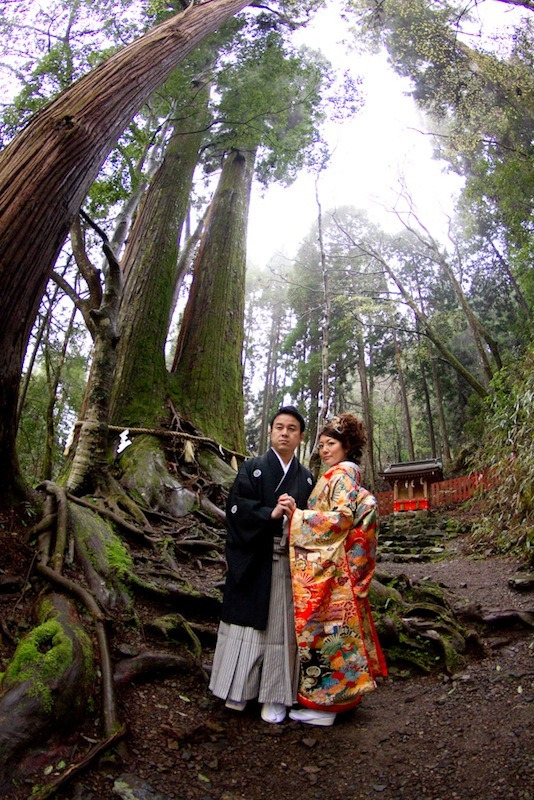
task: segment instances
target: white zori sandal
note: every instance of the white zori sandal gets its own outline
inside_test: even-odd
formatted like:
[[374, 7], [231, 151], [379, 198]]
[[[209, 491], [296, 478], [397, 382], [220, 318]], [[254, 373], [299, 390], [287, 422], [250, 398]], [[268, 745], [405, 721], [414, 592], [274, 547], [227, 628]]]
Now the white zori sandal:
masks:
[[299, 722], [319, 726], [332, 726], [336, 717], [336, 712], [332, 712], [305, 708], [301, 708], [290, 710], [289, 715], [290, 719]]

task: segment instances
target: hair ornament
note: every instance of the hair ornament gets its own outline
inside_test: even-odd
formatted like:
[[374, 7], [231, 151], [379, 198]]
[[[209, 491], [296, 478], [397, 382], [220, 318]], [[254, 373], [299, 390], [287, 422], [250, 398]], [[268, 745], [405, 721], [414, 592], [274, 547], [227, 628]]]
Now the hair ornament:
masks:
[[327, 423], [336, 433], [341, 434], [344, 428], [343, 421], [340, 416], [336, 416], [331, 419], [329, 423]]

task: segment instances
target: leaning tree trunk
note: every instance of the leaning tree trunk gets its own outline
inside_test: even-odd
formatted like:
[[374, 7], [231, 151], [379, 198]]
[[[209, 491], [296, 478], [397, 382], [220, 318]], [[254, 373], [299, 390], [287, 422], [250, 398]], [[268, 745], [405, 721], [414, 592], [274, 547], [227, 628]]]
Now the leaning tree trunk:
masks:
[[64, 336], [63, 344], [55, 366], [49, 363], [48, 351], [50, 350], [48, 343], [45, 357], [47, 365], [48, 385], [49, 396], [45, 414], [46, 418], [46, 428], [45, 451], [43, 462], [42, 475], [42, 480], [52, 480], [54, 464], [55, 426], [54, 418], [57, 400], [57, 393], [61, 378], [64, 365], [77, 311], [76, 307], [74, 307], [71, 314]]
[[480, 397], [485, 398], [488, 394], [487, 388], [464, 365], [453, 353], [445, 343], [434, 327], [426, 314], [418, 305], [401, 282], [396, 273], [382, 256], [374, 250], [360, 247], [362, 251], [372, 255], [384, 268], [399, 290], [405, 302], [412, 310], [422, 330], [440, 352], [444, 358], [464, 379]]
[[228, 448], [241, 452], [245, 449], [244, 430], [242, 355], [243, 342], [247, 222], [255, 153], [235, 150], [228, 155], [224, 163], [218, 186], [212, 201], [194, 267], [193, 281], [184, 314], [177, 345], [177, 367], [171, 382], [171, 393], [184, 416], [199, 426], [206, 435], [212, 437]]
[[24, 492], [15, 446], [17, 400], [23, 361], [29, 337], [45, 286], [71, 224], [110, 150], [135, 113], [180, 62], [208, 35], [248, 4], [242, 0], [207, 0], [199, 6], [192, 7], [161, 24], [102, 63], [41, 110], [0, 155], [0, 356], [0, 406], [3, 412], [0, 422], [0, 503], [7, 503]]
[[195, 111], [184, 118], [183, 111], [175, 124], [162, 163], [154, 177], [130, 235], [122, 263], [125, 285], [119, 316], [120, 341], [118, 347], [116, 372], [111, 403], [111, 418], [114, 423], [132, 426], [151, 425], [163, 414], [167, 374], [164, 351], [178, 268], [178, 247], [187, 210], [193, 178], [208, 112], [209, 84], [200, 89], [195, 85]]

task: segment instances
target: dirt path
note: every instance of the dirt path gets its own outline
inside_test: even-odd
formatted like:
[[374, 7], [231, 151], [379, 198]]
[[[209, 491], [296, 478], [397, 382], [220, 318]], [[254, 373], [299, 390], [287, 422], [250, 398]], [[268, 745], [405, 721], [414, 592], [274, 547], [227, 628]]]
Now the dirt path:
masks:
[[[57, 794], [57, 800], [196, 800], [295, 800], [301, 798], [328, 800], [420, 800], [526, 800], [534, 795], [533, 763], [534, 745], [534, 642], [526, 627], [494, 630], [484, 641], [486, 656], [451, 678], [442, 675], [406, 679], [390, 678], [364, 700], [358, 710], [338, 718], [333, 728], [319, 728], [288, 722], [278, 725], [264, 724], [254, 703], [242, 714], [227, 711], [193, 676], [159, 680], [128, 687], [120, 696], [120, 715], [128, 724], [129, 764], [108, 759]], [[402, 572], [415, 579], [430, 578], [446, 585], [460, 605], [475, 600], [486, 610], [513, 607], [528, 610], [534, 605], [532, 593], [512, 592], [507, 582], [519, 564], [506, 558], [473, 559], [458, 554], [444, 562], [400, 565], [380, 562], [379, 570], [392, 573]], [[28, 797], [32, 786], [22, 784], [13, 797], [17, 800]], [[43, 771], [50, 766], [50, 756], [43, 760]], [[87, 731], [87, 738], [98, 737], [98, 731]], [[58, 750], [55, 765], [65, 754]], [[138, 786], [133, 795], [127, 784]], [[121, 784], [125, 772], [131, 775]]]

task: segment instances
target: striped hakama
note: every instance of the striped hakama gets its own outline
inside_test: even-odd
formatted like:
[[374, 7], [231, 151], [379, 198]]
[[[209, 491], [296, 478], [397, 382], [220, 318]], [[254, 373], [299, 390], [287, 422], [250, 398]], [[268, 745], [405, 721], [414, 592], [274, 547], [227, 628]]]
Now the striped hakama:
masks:
[[287, 552], [280, 547], [280, 539], [274, 539], [272, 576], [267, 629], [263, 630], [220, 622], [209, 688], [217, 696], [225, 700], [239, 702], [257, 698], [260, 703], [279, 703], [290, 706], [294, 703], [298, 685], [297, 645], [295, 631], [291, 579]]

